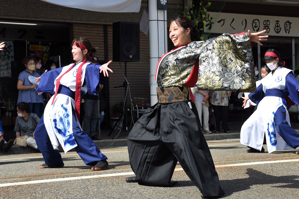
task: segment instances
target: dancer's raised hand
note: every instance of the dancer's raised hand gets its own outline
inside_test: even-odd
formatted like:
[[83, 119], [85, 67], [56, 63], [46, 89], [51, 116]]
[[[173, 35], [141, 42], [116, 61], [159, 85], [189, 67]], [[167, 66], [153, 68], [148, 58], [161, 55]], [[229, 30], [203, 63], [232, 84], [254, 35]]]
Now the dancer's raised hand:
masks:
[[106, 78], [106, 75], [108, 78], [109, 74], [109, 70], [112, 74], [113, 73], [112, 69], [111, 69], [107, 66], [112, 62], [110, 59], [110, 61], [104, 64], [99, 67], [100, 71], [100, 73], [103, 72], [103, 74]]
[[254, 42], [262, 46], [263, 44], [259, 42], [262, 41], [267, 41], [268, 35], [260, 35], [266, 32], [266, 30], [261, 31], [259, 32], [251, 33], [250, 29], [249, 31], [248, 29], [248, 34], [250, 38], [250, 41], [253, 42]]

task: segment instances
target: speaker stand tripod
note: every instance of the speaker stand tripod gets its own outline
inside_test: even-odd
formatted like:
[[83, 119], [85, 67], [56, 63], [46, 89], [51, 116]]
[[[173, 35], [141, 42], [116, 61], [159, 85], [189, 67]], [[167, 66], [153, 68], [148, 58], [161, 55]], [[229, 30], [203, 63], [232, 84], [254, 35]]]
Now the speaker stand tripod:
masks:
[[[129, 93], [130, 102], [131, 107], [133, 106], [132, 103], [132, 99], [130, 90], [130, 86], [128, 81], [126, 77], [127, 76], [127, 72], [126, 61], [125, 64], [125, 73], [124, 78], [125, 80], [121, 86], [117, 86], [113, 88], [125, 87], [125, 94], [124, 98], [123, 109], [121, 114], [119, 118], [108, 135], [109, 137], [113, 132], [113, 134], [112, 138], [115, 139], [120, 133], [123, 128], [123, 124], [125, 121], [125, 125], [124, 130], [129, 130], [127, 122], [127, 98]], [[133, 117], [132, 108], [130, 108], [131, 112], [131, 120], [133, 123]]]

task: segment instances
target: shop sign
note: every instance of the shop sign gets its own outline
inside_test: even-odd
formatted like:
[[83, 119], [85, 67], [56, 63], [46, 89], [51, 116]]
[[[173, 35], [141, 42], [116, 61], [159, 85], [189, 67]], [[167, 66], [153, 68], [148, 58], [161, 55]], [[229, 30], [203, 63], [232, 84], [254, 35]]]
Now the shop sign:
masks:
[[211, 18], [211, 22], [205, 24], [204, 29], [204, 33], [235, 33], [246, 32], [249, 30], [252, 32], [256, 32], [266, 30], [266, 34], [270, 36], [281, 36], [294, 37], [298, 37], [299, 33], [299, 18], [291, 17], [272, 16], [262, 15], [258, 15], [236, 14], [228, 13], [208, 12], [207, 15]]
[[31, 42], [27, 42], [27, 56], [36, 56], [41, 58], [44, 64], [48, 61], [49, 57], [50, 45], [52, 44], [48, 43], [43, 43]]

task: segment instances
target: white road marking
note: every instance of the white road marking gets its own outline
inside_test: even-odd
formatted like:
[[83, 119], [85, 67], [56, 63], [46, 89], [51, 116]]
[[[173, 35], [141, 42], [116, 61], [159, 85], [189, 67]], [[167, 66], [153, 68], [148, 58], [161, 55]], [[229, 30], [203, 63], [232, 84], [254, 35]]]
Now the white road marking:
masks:
[[134, 175], [134, 173], [132, 172], [124, 172], [126, 173], [122, 173], [104, 174], [100, 175], [86, 176], [73, 177], [63, 178], [58, 178], [43, 180], [25, 181], [24, 182], [8, 183], [0, 184], [0, 187], [16, 186], [23, 185], [36, 184], [45, 183], [58, 182], [67, 181], [78, 180], [91, 179], [95, 178], [110, 177], [121, 176], [130, 175]]
[[222, 165], [218, 165], [214, 166], [217, 168], [228, 167], [245, 166], [253, 165], [268, 164], [282, 163], [293, 162], [298, 162], [299, 160], [299, 159], [290, 159], [288, 160], [282, 160], [268, 161], [254, 162], [242, 163], [230, 164]]
[[[124, 172], [122, 173], [116, 173], [106, 174], [87, 176], [72, 177], [62, 178], [58, 178], [42, 180], [25, 181], [21, 182], [10, 183], [6, 183], [0, 184], [0, 187], [6, 187], [15, 186], [26, 185], [35, 184], [46, 183], [57, 182], [68, 181], [79, 180], [90, 179], [99, 178], [110, 177], [125, 176], [134, 175], [134, 173], [132, 172]], [[270, 164], [281, 163], [294, 162], [298, 162], [299, 160], [299, 159], [289, 159], [291, 160], [286, 160], [268, 161], [254, 162], [242, 163], [230, 164], [222, 165], [218, 165], [214, 166], [217, 168], [230, 167], [242, 166], [255, 165]], [[178, 168], [174, 170], [177, 171], [181, 171], [184, 169], [180, 168]]]

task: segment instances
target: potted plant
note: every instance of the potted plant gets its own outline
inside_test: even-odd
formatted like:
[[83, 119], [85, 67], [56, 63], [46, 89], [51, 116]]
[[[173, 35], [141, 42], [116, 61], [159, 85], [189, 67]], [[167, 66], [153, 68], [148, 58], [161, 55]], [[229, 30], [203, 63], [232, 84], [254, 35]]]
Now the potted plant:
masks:
[[211, 6], [211, 2], [196, 1], [192, 6], [186, 6], [183, 15], [187, 17], [192, 21], [194, 25], [198, 30], [201, 36], [201, 40], [204, 40], [203, 36], [202, 38], [203, 30], [203, 26], [207, 24], [207, 22], [211, 23], [211, 17], [207, 16], [207, 11], [210, 6]]

